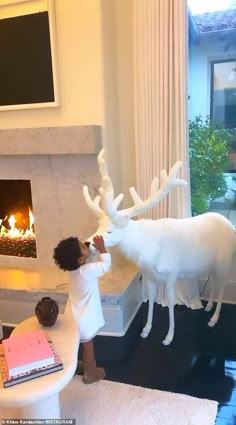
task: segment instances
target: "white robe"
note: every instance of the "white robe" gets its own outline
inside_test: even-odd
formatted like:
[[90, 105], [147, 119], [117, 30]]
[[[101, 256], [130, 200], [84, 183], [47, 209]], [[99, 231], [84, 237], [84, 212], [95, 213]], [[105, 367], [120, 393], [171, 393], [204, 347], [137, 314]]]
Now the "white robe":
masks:
[[70, 272], [71, 282], [69, 292], [69, 302], [74, 319], [78, 323], [80, 331], [80, 339], [82, 343], [91, 340], [105, 324], [102, 309], [99, 288], [98, 278], [107, 272], [111, 266], [111, 257], [109, 253], [99, 254], [99, 260], [94, 262], [89, 262], [80, 267], [76, 270]]

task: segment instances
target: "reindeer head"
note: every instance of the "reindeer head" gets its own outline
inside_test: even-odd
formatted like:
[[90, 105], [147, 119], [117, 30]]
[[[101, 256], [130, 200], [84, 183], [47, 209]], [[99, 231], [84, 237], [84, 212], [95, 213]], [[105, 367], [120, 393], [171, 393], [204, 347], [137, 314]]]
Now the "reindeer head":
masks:
[[[101, 179], [101, 186], [99, 189], [100, 195], [97, 196], [92, 200], [89, 193], [87, 185], [83, 187], [83, 195], [88, 207], [95, 215], [98, 218], [99, 226], [95, 234], [87, 240], [92, 241], [94, 235], [99, 234], [103, 236], [106, 248], [118, 245], [123, 237], [125, 229], [127, 226], [131, 218], [137, 216], [154, 207], [175, 187], [182, 186], [186, 186], [188, 182], [176, 178], [177, 173], [182, 164], [179, 160], [171, 169], [169, 175], [167, 175], [166, 171], [162, 170], [160, 174], [160, 189], [159, 186], [159, 180], [156, 176], [152, 181], [150, 195], [148, 199], [144, 201], [138, 195], [134, 187], [129, 188], [130, 194], [134, 203], [132, 207], [118, 211], [119, 206], [124, 196], [125, 195], [121, 194], [114, 198], [114, 191], [112, 182], [109, 176], [106, 163], [104, 157], [105, 150], [103, 148], [98, 155], [98, 162]], [[100, 205], [101, 198], [103, 202], [103, 209]]]

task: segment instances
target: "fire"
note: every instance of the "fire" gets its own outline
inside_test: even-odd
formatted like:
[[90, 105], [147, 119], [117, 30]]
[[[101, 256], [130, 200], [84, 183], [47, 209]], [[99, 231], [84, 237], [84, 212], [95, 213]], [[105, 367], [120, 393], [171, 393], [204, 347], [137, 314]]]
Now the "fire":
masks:
[[[0, 232], [0, 236], [8, 237], [13, 238], [35, 238], [35, 235], [33, 230], [34, 218], [32, 211], [31, 211], [29, 207], [29, 226], [26, 230], [22, 229], [17, 226], [17, 220], [16, 216], [12, 214], [8, 217], [3, 218], [5, 219], [0, 219], [0, 227], [1, 225]], [[9, 222], [10, 229], [8, 229], [1, 223], [6, 220]]]

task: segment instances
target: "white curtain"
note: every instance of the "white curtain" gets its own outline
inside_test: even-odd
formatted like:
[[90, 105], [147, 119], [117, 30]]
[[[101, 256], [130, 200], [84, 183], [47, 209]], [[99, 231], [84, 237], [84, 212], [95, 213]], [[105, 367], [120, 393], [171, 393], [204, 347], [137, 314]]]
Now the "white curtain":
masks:
[[[133, 0], [134, 71], [134, 101], [136, 168], [137, 186], [138, 192], [144, 200], [149, 194], [150, 184], [154, 176], [159, 176], [162, 168], [169, 170], [178, 159], [183, 162], [180, 176], [189, 182], [188, 127], [187, 110], [187, 59], [188, 55], [187, 46], [187, 7], [186, 0]], [[175, 217], [179, 218], [190, 216], [190, 191], [189, 184], [187, 189], [176, 189], [154, 209], [147, 212], [146, 217], [150, 218]], [[177, 283], [177, 296], [176, 301], [194, 308], [201, 307], [196, 281], [187, 282], [183, 281]], [[166, 306], [165, 289], [163, 284], [159, 283], [156, 297], [156, 301]], [[145, 282], [143, 282], [143, 295], [145, 300]]]

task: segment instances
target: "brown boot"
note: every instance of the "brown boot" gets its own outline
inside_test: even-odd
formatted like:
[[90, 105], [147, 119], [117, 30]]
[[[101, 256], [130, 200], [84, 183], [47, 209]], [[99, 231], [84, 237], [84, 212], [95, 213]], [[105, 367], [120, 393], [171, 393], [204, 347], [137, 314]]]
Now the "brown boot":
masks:
[[102, 368], [100, 368], [96, 367], [96, 361], [85, 362], [84, 360], [84, 370], [83, 383], [88, 384], [90, 384], [98, 381], [104, 379], [105, 375], [105, 370]]

